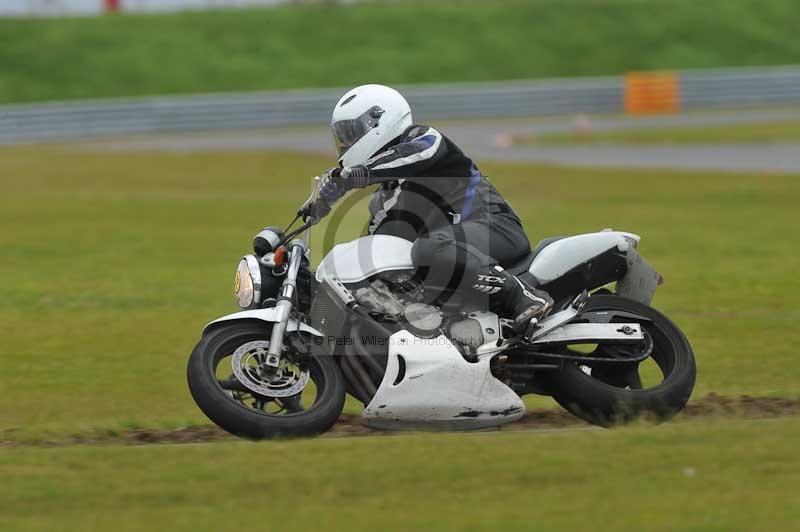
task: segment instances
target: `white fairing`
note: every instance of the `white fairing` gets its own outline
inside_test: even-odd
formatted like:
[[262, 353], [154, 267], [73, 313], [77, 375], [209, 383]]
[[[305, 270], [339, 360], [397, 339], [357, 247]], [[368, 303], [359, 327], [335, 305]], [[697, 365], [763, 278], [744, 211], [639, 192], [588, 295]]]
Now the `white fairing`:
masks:
[[[243, 320], [247, 319], [249, 320], [256, 319], [267, 322], [277, 322], [279, 318], [277, 310], [273, 308], [251, 310], [243, 311], [221, 317], [207, 324], [203, 330], [204, 334], [210, 326], [221, 322]], [[290, 318], [287, 325], [287, 332], [300, 331], [312, 334], [316, 336], [324, 336], [318, 331], [307, 324]]]
[[561, 239], [547, 246], [538, 254], [529, 268], [529, 272], [535, 276], [540, 282], [546, 283], [558, 278], [577, 266], [612, 248], [616, 248], [622, 252], [627, 251], [630, 245], [628, 238], [638, 243], [640, 236], [630, 233], [611, 231], [605, 231], [594, 233], [584, 234]]
[[[387, 367], [383, 380], [374, 397], [362, 414], [364, 424], [376, 428], [391, 429], [406, 428], [451, 429], [476, 429], [504, 424], [521, 418], [526, 410], [519, 396], [491, 374], [489, 365], [491, 356], [482, 357], [475, 363], [467, 362], [449, 340], [443, 336], [431, 339], [421, 339], [404, 330], [393, 334], [390, 339]], [[405, 371], [400, 381], [395, 384], [404, 364]]]
[[324, 259], [316, 271], [316, 279], [321, 282], [324, 278], [335, 278], [344, 283], [351, 283], [363, 280], [377, 273], [390, 270], [413, 269], [411, 258], [412, 243], [407, 240], [398, 237], [387, 235], [371, 235], [335, 246]]

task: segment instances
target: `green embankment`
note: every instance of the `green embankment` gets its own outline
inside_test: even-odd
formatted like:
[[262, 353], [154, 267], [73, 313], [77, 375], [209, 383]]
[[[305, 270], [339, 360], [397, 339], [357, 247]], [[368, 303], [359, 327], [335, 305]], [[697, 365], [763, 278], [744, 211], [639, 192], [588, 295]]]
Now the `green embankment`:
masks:
[[[238, 258], [249, 249], [251, 236], [264, 225], [287, 223], [307, 192], [306, 179], [330, 162], [322, 156], [256, 153], [105, 153], [47, 147], [21, 147], [0, 149], [0, 350], [4, 368], [0, 375], [0, 430], [20, 428], [19, 438], [45, 433], [61, 434], [125, 426], [166, 427], [207, 422], [191, 400], [185, 382], [185, 363], [203, 325], [210, 319], [237, 310], [232, 297], [233, 274]], [[532, 238], [588, 232], [610, 227], [643, 234], [641, 250], [666, 278], [654, 302], [684, 329], [698, 356], [697, 397], [707, 393], [797, 396], [799, 328], [796, 242], [792, 235], [800, 193], [799, 176], [570, 169], [516, 165], [481, 165], [522, 216]], [[354, 237], [364, 224], [364, 209], [345, 217], [338, 240]], [[320, 259], [321, 230], [315, 234], [315, 261]]]
[[395, 84], [618, 74], [629, 70], [781, 64], [800, 62], [800, 41], [796, 38], [800, 20], [800, 4], [794, 0], [542, 0], [538, 1], [498, 0], [492, 2], [463, 0], [452, 2], [377, 2], [345, 6], [288, 6], [270, 9], [51, 20], [0, 19], [0, 102], [222, 91], [257, 90], [352, 85], [367, 82]]

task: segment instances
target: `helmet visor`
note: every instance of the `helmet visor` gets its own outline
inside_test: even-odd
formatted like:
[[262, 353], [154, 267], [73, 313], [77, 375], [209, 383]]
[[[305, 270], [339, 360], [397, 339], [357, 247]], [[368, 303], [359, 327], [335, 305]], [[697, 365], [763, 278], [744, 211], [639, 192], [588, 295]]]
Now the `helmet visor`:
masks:
[[341, 120], [333, 122], [331, 126], [335, 149], [340, 157], [354, 144], [371, 130], [379, 125], [380, 119], [384, 112], [380, 107], [374, 106], [358, 117], [354, 119]]

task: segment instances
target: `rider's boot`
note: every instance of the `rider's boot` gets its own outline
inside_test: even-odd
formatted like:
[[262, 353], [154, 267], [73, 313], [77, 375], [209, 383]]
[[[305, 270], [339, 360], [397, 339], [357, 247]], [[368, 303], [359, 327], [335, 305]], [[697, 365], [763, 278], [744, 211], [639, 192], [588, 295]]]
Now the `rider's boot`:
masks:
[[494, 265], [477, 276], [472, 288], [481, 293], [489, 295], [493, 307], [497, 308], [502, 315], [513, 320], [514, 329], [517, 333], [525, 335], [533, 324], [532, 320], [540, 320], [552, 309], [553, 300], [546, 292], [534, 289], [515, 276], [509, 273], [498, 265]]

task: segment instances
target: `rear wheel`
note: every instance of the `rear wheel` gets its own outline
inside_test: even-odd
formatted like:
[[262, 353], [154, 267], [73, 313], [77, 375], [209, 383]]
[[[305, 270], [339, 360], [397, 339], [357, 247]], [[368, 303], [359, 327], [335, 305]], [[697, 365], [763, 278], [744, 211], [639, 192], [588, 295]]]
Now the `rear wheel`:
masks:
[[[690, 344], [679, 328], [665, 316], [651, 307], [614, 295], [592, 295], [583, 312], [607, 317], [609, 322], [640, 323], [647, 340], [652, 342], [651, 356], [640, 362], [622, 363], [578, 363], [566, 362], [562, 370], [549, 375], [548, 386], [553, 397], [560, 405], [578, 417], [597, 425], [607, 426], [632, 420], [644, 414], [659, 420], [669, 419], [684, 407], [692, 392], [696, 375], [695, 359]], [[616, 346], [583, 346], [580, 354], [619, 357]]]
[[315, 435], [323, 432], [332, 426], [342, 412], [345, 396], [344, 384], [339, 368], [332, 357], [325, 355], [311, 342], [301, 342], [305, 354], [300, 352], [295, 345], [283, 354], [281, 365], [277, 373], [268, 377], [259, 370], [266, 356], [270, 328], [261, 323], [240, 322], [221, 326], [206, 333], [194, 349], [188, 364], [187, 375], [190, 391], [199, 408], [215, 423], [232, 434], [253, 439]]

